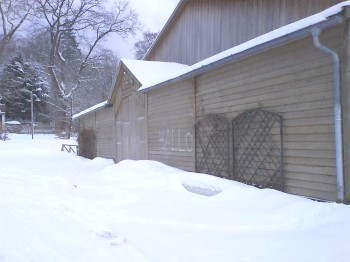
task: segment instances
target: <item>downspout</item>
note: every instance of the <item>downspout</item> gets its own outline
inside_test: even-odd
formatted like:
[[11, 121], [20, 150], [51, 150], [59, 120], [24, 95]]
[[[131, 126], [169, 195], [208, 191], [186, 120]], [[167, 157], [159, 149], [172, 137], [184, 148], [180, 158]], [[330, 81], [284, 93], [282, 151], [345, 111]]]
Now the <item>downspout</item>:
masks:
[[343, 135], [342, 128], [342, 117], [341, 98], [340, 75], [340, 63], [339, 58], [336, 52], [329, 48], [322, 45], [319, 40], [319, 36], [321, 31], [318, 27], [314, 27], [312, 31], [313, 42], [316, 48], [317, 48], [328, 55], [332, 57], [333, 63], [333, 68], [334, 102], [334, 117], [335, 133], [336, 155], [336, 163], [337, 197], [337, 201], [344, 202], [344, 192], [343, 155], [343, 148], [342, 139]]

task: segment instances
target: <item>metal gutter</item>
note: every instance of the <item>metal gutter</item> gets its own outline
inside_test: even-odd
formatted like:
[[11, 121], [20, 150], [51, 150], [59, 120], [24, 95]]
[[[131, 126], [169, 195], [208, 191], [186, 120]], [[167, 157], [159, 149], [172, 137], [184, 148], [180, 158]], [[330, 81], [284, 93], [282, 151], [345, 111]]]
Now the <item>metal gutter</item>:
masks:
[[340, 74], [340, 61], [338, 56], [335, 51], [321, 44], [319, 40], [319, 37], [321, 33], [321, 29], [315, 26], [312, 31], [313, 40], [315, 47], [332, 58], [333, 62], [333, 74], [334, 96], [334, 119], [335, 133], [336, 155], [336, 160], [337, 194], [337, 201], [344, 202], [345, 195], [344, 190], [344, 183], [343, 146], [342, 139], [343, 141], [343, 135], [342, 114], [341, 97]]
[[231, 55], [222, 59], [201, 67], [177, 77], [155, 85], [146, 89], [137, 91], [143, 93], [147, 93], [151, 91], [170, 84], [175, 83], [181, 80], [185, 80], [191, 78], [209, 71], [213, 69], [230, 63], [234, 61], [248, 57], [256, 54], [276, 47], [276, 46], [285, 44], [295, 39], [299, 38], [304, 37], [311, 34], [312, 29], [316, 26], [322, 30], [328, 29], [342, 24], [345, 20], [340, 16], [333, 16], [326, 20], [289, 34], [283, 36], [264, 43], [236, 54]]

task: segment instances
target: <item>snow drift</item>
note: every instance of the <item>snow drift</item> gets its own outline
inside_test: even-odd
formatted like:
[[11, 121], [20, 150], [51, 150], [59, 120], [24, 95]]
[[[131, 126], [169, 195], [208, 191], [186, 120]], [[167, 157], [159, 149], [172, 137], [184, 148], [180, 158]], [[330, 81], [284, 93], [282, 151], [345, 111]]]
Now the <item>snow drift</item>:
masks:
[[128, 160], [115, 164], [110, 160], [99, 158], [87, 160], [68, 153], [60, 152], [62, 141], [51, 136], [38, 136], [33, 140], [23, 135], [11, 135], [11, 141], [0, 142], [0, 261], [188, 261], [350, 261], [347, 239], [350, 233], [350, 206], [333, 203], [321, 203], [269, 189], [260, 189], [208, 175], [182, 171], [154, 161], [138, 161]]

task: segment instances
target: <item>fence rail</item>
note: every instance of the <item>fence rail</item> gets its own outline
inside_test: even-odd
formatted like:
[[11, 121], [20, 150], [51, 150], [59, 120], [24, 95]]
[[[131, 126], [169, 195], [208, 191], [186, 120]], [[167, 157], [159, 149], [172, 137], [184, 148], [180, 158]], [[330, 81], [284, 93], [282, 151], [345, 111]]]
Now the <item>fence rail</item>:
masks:
[[[11, 133], [26, 134], [31, 134], [31, 124], [29, 123], [22, 123], [17, 125], [7, 124], [5, 126], [7, 131]], [[37, 134], [54, 134], [55, 132], [54, 128], [52, 126], [48, 125], [44, 125], [40, 124], [41, 125], [35, 125], [34, 128], [34, 133]]]
[[78, 151], [79, 149], [78, 145], [72, 145], [66, 144], [62, 144], [61, 151], [66, 151], [70, 153], [72, 152], [78, 155]]

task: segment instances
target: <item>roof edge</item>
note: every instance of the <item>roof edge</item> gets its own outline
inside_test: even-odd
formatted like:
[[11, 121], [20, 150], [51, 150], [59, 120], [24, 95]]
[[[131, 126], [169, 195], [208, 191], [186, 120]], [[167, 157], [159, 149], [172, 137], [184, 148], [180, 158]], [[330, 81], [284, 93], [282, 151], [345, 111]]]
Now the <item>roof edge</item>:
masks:
[[[343, 24], [344, 18], [338, 14], [318, 23], [313, 24], [301, 29], [259, 44], [253, 47], [247, 49], [240, 52], [235, 53], [223, 58], [208, 64], [201, 66], [190, 71], [170, 79], [148, 87], [142, 89], [142, 86], [137, 92], [143, 93], [147, 93], [162, 87], [176, 82], [181, 80], [185, 80], [194, 77], [198, 75], [209, 71], [220, 66], [230, 63], [235, 60], [241, 59], [280, 45], [285, 44], [295, 39], [300, 37], [304, 37], [309, 34], [311, 34], [311, 28], [318, 27], [323, 30], [327, 29]], [[205, 59], [197, 63], [207, 60]], [[227, 50], [222, 52], [230, 50], [230, 49]], [[192, 65], [195, 66], [196, 64]]]
[[105, 101], [103, 102], [98, 104], [84, 110], [78, 113], [73, 115], [72, 118], [73, 119], [77, 119], [79, 118], [95, 112], [103, 109], [108, 108], [114, 106], [111, 104], [107, 102], [109, 101]]

